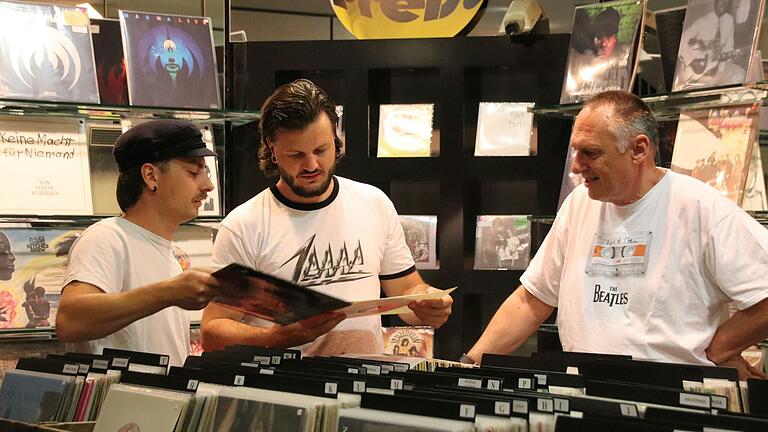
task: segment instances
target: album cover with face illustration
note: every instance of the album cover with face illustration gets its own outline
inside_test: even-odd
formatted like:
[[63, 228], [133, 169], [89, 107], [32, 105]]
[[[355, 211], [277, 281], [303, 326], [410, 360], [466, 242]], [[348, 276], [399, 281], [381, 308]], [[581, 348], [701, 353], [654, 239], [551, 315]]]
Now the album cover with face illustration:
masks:
[[120, 24], [118, 20], [108, 19], [91, 19], [90, 24], [92, 36], [97, 80], [101, 103], [108, 105], [128, 105], [128, 95], [126, 65], [121, 39]]
[[61, 291], [65, 276], [69, 250], [83, 229], [73, 228], [25, 228], [0, 226], [0, 329], [29, 328], [49, 327], [54, 325]]
[[627, 91], [631, 90], [636, 71], [638, 47], [642, 45], [642, 27], [645, 9], [645, 0], [622, 0], [616, 1], [576, 6], [571, 40], [569, 48], [566, 72], [562, 89], [560, 103], [564, 104], [581, 102], [600, 92], [617, 89]]
[[84, 8], [27, 3], [0, 2], [0, 98], [90, 103], [99, 103], [99, 96], [95, 73], [93, 51], [88, 17]]
[[125, 11], [121, 10], [119, 15], [122, 28], [122, 40], [128, 68], [128, 85], [130, 105], [213, 109], [221, 108], [210, 18]]
[[746, 81], [758, 37], [764, 4], [763, 0], [689, 0], [687, 6], [679, 48], [672, 90], [677, 91], [742, 83]]
[[742, 203], [754, 143], [757, 139], [759, 104], [748, 104], [718, 108], [681, 111], [670, 168], [674, 171], [689, 175], [708, 184], [738, 205]]

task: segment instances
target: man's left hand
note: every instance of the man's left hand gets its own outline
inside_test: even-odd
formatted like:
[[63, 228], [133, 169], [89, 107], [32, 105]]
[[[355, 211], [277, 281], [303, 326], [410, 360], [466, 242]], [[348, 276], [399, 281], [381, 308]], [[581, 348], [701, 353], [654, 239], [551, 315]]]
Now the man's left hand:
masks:
[[743, 381], [749, 378], [766, 379], [766, 374], [751, 366], [741, 355], [737, 355], [726, 361], [717, 364], [717, 366], [724, 367], [729, 367], [737, 369], [739, 375], [739, 379]]
[[[430, 299], [412, 302], [407, 305], [424, 325], [428, 325], [434, 328], [438, 328], [446, 322], [451, 313], [453, 300], [448, 293], [442, 297], [437, 299]], [[433, 287], [428, 287], [426, 293], [440, 292], [441, 291]]]

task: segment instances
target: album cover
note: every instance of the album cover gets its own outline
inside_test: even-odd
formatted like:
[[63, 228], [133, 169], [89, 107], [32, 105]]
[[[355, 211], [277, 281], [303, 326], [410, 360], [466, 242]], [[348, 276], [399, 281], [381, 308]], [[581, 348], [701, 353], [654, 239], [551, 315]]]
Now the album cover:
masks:
[[123, 384], [113, 384], [109, 389], [94, 428], [94, 432], [138, 431], [145, 432], [165, 432], [174, 431], [182, 413], [189, 401], [190, 395], [184, 393]]
[[243, 432], [276, 430], [295, 431], [303, 431], [308, 420], [306, 411], [303, 407], [280, 403], [233, 398], [224, 396], [219, 396], [214, 418], [214, 432]]
[[525, 270], [529, 264], [530, 254], [530, 223], [527, 216], [477, 216], [474, 270], [494, 270], [498, 269], [511, 270]]
[[221, 108], [217, 78], [216, 59], [214, 53], [211, 24], [209, 18], [125, 11], [121, 10], [119, 14], [122, 31], [123, 46], [128, 68], [128, 84], [130, 105], [211, 109]]
[[757, 139], [759, 104], [748, 104], [717, 108], [681, 111], [671, 166], [673, 171], [689, 175], [708, 184], [738, 205], [742, 202], [754, 143]]
[[434, 335], [434, 329], [430, 327], [410, 326], [412, 327], [394, 327], [382, 328], [385, 347], [384, 353], [398, 356], [427, 358], [431, 359], [433, 357]]
[[517, 102], [480, 102], [479, 106], [475, 150], [475, 156], [530, 156], [531, 150], [534, 115], [530, 110], [535, 103]]
[[667, 92], [671, 91], [673, 82], [675, 69], [678, 57], [679, 45], [681, 40], [686, 10], [685, 6], [661, 10], [654, 12], [658, 36], [658, 40], [665, 88]]
[[645, 11], [645, 0], [621, 0], [616, 1], [576, 6], [574, 21], [568, 55], [567, 66], [560, 100], [561, 104], [581, 102], [602, 91], [617, 89], [627, 91], [631, 90], [635, 75], [638, 57], [638, 47], [642, 46], [642, 28]]
[[25, 228], [0, 226], [0, 329], [50, 327], [54, 325], [62, 286], [64, 281], [69, 250], [83, 229], [71, 228]]
[[688, 0], [672, 90], [677, 91], [743, 83], [749, 70], [759, 31], [764, 2], [760, 0]]
[[92, 37], [97, 81], [101, 104], [108, 105], [129, 105], [125, 58], [122, 46], [120, 24], [119, 20], [113, 19], [90, 19], [90, 25]]
[[406, 242], [413, 257], [417, 269], [437, 269], [436, 247], [437, 231], [437, 216], [420, 216], [400, 215], [399, 217], [404, 233]]
[[289, 324], [326, 312], [332, 311], [350, 305], [350, 303], [328, 295], [258, 271], [238, 264], [231, 264], [214, 272], [214, 276], [225, 281], [229, 288], [227, 294], [216, 296], [212, 301], [260, 318], [283, 325]]
[[19, 3], [3, 1], [0, 5], [0, 77], [0, 98], [90, 103], [100, 103], [94, 67], [94, 59], [88, 18], [85, 8], [27, 3]]
[[39, 215], [44, 214], [67, 215], [92, 215], [92, 203], [88, 154], [88, 148], [85, 138], [83, 121], [77, 119], [16, 117], [0, 119], [0, 164], [3, 168], [0, 172], [0, 184], [4, 184], [4, 191], [0, 200], [0, 214], [11, 215]]
[[15, 420], [33, 423], [48, 421], [56, 421], [57, 412], [64, 396], [71, 389], [76, 377], [14, 369], [6, 372], [0, 391], [0, 418]]
[[433, 133], [433, 122], [434, 104], [382, 104], [380, 108], [377, 157], [383, 158], [396, 157], [429, 157], [436, 153], [432, 151]]

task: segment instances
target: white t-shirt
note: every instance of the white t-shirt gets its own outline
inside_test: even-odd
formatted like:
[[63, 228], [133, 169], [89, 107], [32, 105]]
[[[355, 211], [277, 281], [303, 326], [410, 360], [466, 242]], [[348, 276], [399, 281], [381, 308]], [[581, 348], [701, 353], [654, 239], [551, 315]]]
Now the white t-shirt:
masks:
[[[67, 274], [64, 285], [76, 281], [92, 284], [109, 294], [124, 292], [174, 277], [182, 272], [181, 266], [174, 256], [171, 242], [121, 217], [116, 217], [103, 220], [89, 227], [75, 243], [70, 252]], [[104, 347], [149, 352], [170, 355], [170, 365], [182, 365], [189, 351], [189, 312], [174, 305], [137, 321], [116, 332], [101, 339], [79, 343], [69, 344], [68, 349], [81, 352], [101, 353]]]
[[731, 300], [740, 311], [768, 297], [768, 231], [734, 204], [698, 180], [669, 171], [641, 200], [626, 206], [619, 206], [590, 199], [586, 187], [579, 185], [565, 202], [544, 242], [521, 279], [523, 286], [533, 295], [550, 306], [557, 306], [560, 337], [564, 350], [625, 354], [641, 359], [711, 365], [705, 352], [716, 330], [728, 317], [726, 306]]
[[[262, 192], [233, 210], [222, 222], [215, 241], [212, 259], [213, 267], [218, 268], [236, 262], [329, 294], [347, 301], [375, 299], [380, 297], [380, 279], [401, 277], [415, 271], [414, 262], [404, 239], [403, 231], [393, 204], [384, 193], [372, 186], [335, 176], [336, 181], [332, 195], [323, 202], [315, 204], [302, 204], [291, 202], [274, 187]], [[333, 331], [302, 347], [305, 353], [330, 355], [347, 352], [364, 353], [382, 353], [384, 348], [379, 315], [347, 319], [339, 324]], [[267, 327], [273, 324], [254, 317], [248, 323], [257, 326]]]

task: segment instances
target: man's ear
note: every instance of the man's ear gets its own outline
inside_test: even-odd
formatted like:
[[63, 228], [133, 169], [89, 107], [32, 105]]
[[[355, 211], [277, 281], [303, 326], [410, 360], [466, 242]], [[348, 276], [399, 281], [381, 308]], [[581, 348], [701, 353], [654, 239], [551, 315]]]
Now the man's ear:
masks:
[[635, 164], [640, 164], [644, 162], [649, 159], [653, 161], [654, 157], [650, 140], [645, 134], [638, 134], [633, 140], [630, 147], [630, 151], [632, 152], [632, 159]]
[[275, 164], [277, 164], [277, 162], [275, 154], [275, 145], [271, 142], [268, 139], [266, 142], [268, 147], [270, 151], [270, 157], [271, 161]]
[[159, 168], [151, 163], [144, 163], [140, 169], [143, 180], [148, 189], [153, 190], [157, 190], [158, 182], [158, 176]]

